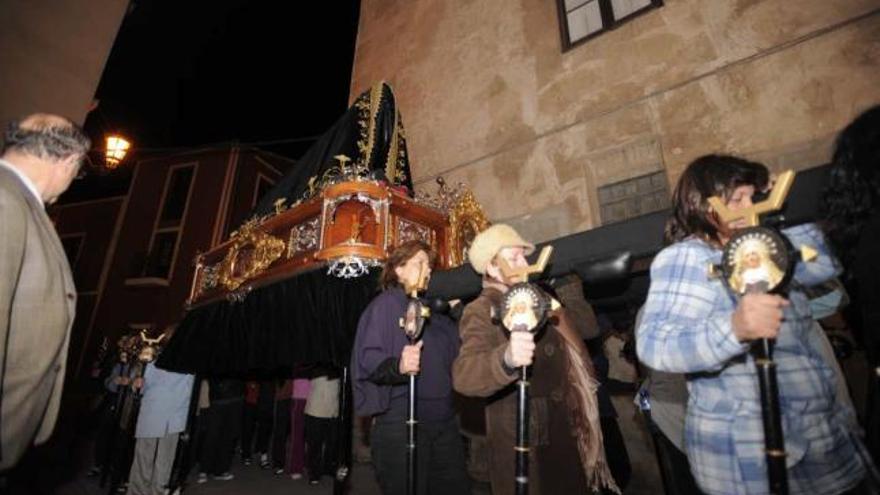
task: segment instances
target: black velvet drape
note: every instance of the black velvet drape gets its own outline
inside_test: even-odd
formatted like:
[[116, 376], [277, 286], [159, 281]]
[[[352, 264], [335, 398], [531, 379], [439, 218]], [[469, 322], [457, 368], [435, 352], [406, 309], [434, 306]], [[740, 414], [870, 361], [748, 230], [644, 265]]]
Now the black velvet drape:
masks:
[[157, 365], [170, 370], [208, 375], [221, 374], [239, 375], [254, 371], [289, 370], [292, 365], [300, 363], [330, 363], [347, 366], [358, 319], [362, 311], [378, 291], [378, 271], [358, 279], [344, 280], [328, 275], [322, 269], [308, 272], [272, 285], [252, 291], [241, 303], [223, 301], [196, 308], [189, 312], [160, 356]]

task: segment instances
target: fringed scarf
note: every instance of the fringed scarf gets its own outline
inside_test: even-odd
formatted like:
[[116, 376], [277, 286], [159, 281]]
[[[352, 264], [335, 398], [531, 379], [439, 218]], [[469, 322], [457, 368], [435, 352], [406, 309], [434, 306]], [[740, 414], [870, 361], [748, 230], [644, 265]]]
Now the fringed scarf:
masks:
[[564, 310], [555, 313], [558, 320], [555, 328], [563, 338], [567, 359], [566, 373], [571, 384], [566, 394], [566, 403], [573, 412], [570, 416], [572, 426], [576, 435], [578, 448], [585, 475], [587, 486], [593, 491], [599, 491], [604, 487], [618, 494], [621, 492], [611, 474], [604, 452], [604, 444], [600, 421], [596, 392], [599, 385], [594, 377], [595, 373], [586, 347], [574, 330]]

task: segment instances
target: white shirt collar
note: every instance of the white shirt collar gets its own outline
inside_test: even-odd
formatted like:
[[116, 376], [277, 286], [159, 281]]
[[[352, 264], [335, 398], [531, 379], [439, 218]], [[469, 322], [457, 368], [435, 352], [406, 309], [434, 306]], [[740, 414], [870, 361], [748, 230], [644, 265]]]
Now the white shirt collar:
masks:
[[41, 204], [44, 202], [33, 181], [8, 161], [0, 159], [0, 166], [9, 170], [18, 177], [24, 183], [26, 187]]

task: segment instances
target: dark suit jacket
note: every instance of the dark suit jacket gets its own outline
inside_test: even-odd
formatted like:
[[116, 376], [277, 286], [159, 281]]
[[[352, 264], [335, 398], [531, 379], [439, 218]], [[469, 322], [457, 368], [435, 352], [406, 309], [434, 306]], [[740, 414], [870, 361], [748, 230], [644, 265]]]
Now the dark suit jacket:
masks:
[[0, 470], [13, 466], [32, 443], [43, 443], [51, 435], [58, 413], [64, 379], [70, 330], [75, 314], [76, 292], [64, 250], [42, 203], [13, 172], [0, 165], [0, 382], [2, 389], [0, 408]]

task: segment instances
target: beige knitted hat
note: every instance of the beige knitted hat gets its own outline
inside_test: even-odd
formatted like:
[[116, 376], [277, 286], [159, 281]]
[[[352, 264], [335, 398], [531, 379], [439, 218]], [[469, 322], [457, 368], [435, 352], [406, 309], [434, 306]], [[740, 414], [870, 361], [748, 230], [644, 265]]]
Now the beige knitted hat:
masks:
[[477, 235], [474, 239], [468, 251], [468, 258], [475, 271], [480, 274], [484, 274], [487, 266], [492, 259], [502, 248], [509, 247], [524, 247], [526, 256], [532, 254], [535, 249], [534, 245], [526, 241], [511, 227], [505, 224], [495, 224]]

